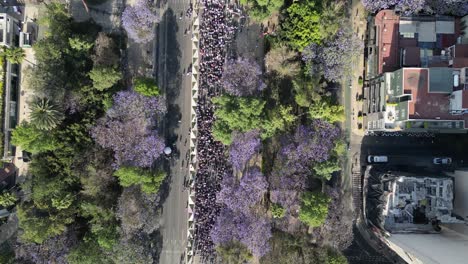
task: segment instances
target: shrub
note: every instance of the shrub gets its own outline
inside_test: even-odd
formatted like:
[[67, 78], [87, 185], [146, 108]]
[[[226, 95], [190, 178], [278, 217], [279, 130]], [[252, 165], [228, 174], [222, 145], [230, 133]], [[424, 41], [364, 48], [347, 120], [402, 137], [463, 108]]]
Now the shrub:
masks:
[[105, 67], [97, 66], [99, 67], [95, 67], [89, 72], [89, 76], [92, 81], [93, 81], [93, 85], [97, 90], [102, 91], [112, 87], [114, 85], [122, 78], [122, 73], [116, 69], [112, 67]]
[[276, 203], [275, 202], [272, 206], [271, 210], [272, 212], [272, 217], [275, 218], [280, 218], [284, 217], [286, 210], [280, 205]]
[[114, 174], [119, 180], [120, 185], [124, 187], [128, 187], [134, 185], [140, 185], [142, 191], [149, 194], [158, 192], [160, 187], [166, 176], [164, 172], [160, 171], [154, 174], [149, 171], [134, 167], [121, 166]]
[[0, 206], [7, 207], [9, 207], [15, 204], [18, 199], [15, 195], [9, 192], [2, 192], [4, 193], [0, 194]]
[[153, 78], [139, 77], [135, 79], [134, 84], [134, 90], [138, 93], [145, 96], [158, 96], [160, 93], [160, 91], [155, 80]]
[[299, 214], [299, 219], [306, 224], [311, 227], [318, 227], [322, 225], [325, 221], [328, 214], [328, 206], [331, 200], [326, 194], [319, 192], [305, 192], [301, 198], [301, 206]]

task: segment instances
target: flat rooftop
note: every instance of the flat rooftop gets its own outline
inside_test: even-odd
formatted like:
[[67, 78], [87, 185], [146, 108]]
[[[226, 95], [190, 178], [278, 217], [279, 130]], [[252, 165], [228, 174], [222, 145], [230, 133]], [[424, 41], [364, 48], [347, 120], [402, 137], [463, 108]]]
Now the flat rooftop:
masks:
[[403, 68], [403, 89], [405, 94], [411, 94], [412, 100], [409, 101], [408, 108], [408, 115], [409, 119], [425, 119], [432, 120], [436, 119], [445, 120], [464, 120], [466, 129], [468, 121], [468, 115], [453, 115], [449, 113], [450, 109], [450, 92], [429, 92], [430, 88], [429, 72], [429, 68]]

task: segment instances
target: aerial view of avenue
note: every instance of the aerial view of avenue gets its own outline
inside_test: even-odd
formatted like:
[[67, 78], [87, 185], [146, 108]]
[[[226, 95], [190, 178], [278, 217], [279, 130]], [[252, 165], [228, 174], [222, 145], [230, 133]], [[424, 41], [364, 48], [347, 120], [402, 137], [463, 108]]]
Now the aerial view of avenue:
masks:
[[406, 264], [468, 264], [468, 0], [0, 0], [0, 264]]

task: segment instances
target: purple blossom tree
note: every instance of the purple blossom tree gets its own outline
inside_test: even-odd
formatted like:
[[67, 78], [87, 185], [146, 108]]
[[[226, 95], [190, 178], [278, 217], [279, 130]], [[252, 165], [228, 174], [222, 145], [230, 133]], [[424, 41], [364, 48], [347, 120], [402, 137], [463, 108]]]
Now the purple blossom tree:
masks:
[[251, 251], [254, 256], [261, 257], [270, 251], [270, 246], [268, 242], [272, 236], [271, 231], [271, 224], [270, 220], [264, 217], [258, 217], [252, 214], [248, 214], [244, 216], [244, 220], [240, 222], [238, 235], [241, 243], [242, 243]]
[[127, 33], [131, 39], [138, 43], [146, 43], [150, 41], [154, 38], [153, 29], [153, 24], [160, 21], [159, 17], [151, 7], [148, 1], [144, 0], [137, 0], [134, 6], [127, 6], [122, 14], [122, 24]]
[[432, 12], [436, 14], [442, 14], [458, 16], [463, 16], [468, 14], [468, 1], [464, 0], [426, 0], [429, 7]]
[[258, 130], [253, 130], [245, 133], [235, 132], [233, 136], [233, 140], [231, 146], [230, 144], [229, 160], [234, 169], [238, 170], [242, 170], [250, 159], [254, 156], [253, 155], [259, 151], [261, 145], [260, 134]]
[[268, 183], [258, 167], [253, 167], [246, 172], [241, 179], [239, 184], [236, 183], [233, 175], [225, 175], [221, 184], [221, 191], [218, 193], [217, 198], [218, 202], [226, 205], [230, 209], [237, 212], [244, 212], [248, 211], [250, 207], [258, 203], [266, 192], [268, 187]]
[[238, 231], [238, 227], [240, 224], [241, 220], [238, 214], [228, 208], [222, 208], [219, 215], [217, 218], [216, 222], [211, 230], [210, 236], [213, 242], [218, 245], [226, 244], [234, 240], [239, 240]]
[[396, 3], [400, 0], [361, 0], [362, 3], [367, 10], [374, 13], [382, 9], [387, 9], [396, 5]]
[[335, 142], [338, 138], [339, 134], [339, 129], [335, 126], [322, 120], [313, 120], [311, 124], [307, 126], [302, 125], [298, 127], [293, 135], [283, 138], [281, 144], [281, 148], [277, 155], [271, 177], [269, 178], [270, 186], [270, 200], [275, 203], [278, 203], [288, 211], [295, 209], [299, 204], [300, 193], [306, 189], [306, 180], [308, 176], [313, 174], [313, 164], [323, 162], [329, 159]]
[[465, 0], [361, 0], [361, 1], [367, 10], [374, 13], [380, 10], [385, 9], [395, 8], [396, 11], [399, 11], [406, 15], [421, 13], [430, 13], [450, 15], [461, 16], [468, 14], [468, 2]]
[[245, 214], [240, 212], [235, 212], [227, 208], [223, 208], [220, 213], [215, 224], [212, 229], [210, 235], [213, 242], [218, 245], [222, 245], [234, 240], [240, 241], [243, 244], [251, 251], [253, 255], [260, 257], [266, 254], [270, 249], [268, 241], [271, 236], [271, 223], [266, 217], [259, 217], [249, 213]]
[[223, 75], [221, 80], [224, 88], [227, 93], [231, 95], [238, 96], [249, 96], [257, 94], [260, 91], [264, 90], [266, 86], [262, 79], [262, 71], [259, 65], [254, 61], [240, 57], [236, 60], [229, 60], [225, 63]]
[[322, 44], [312, 43], [303, 50], [303, 60], [310, 65], [312, 74], [323, 74], [326, 80], [333, 82], [340, 82], [345, 74], [347, 69], [351, 68], [353, 58], [355, 58], [364, 48], [363, 42], [354, 33], [349, 30], [344, 29], [340, 29], [334, 37]]
[[311, 173], [311, 163], [316, 162], [322, 162], [327, 160], [330, 156], [331, 150], [333, 149], [335, 140], [338, 138], [339, 130], [336, 126], [320, 120], [313, 120], [311, 125], [306, 126], [302, 125], [297, 128], [293, 136], [285, 140], [282, 148], [279, 153], [283, 162], [284, 173], [291, 175], [296, 174], [302, 175]]
[[121, 165], [129, 165], [141, 167], [150, 167], [153, 163], [162, 153], [165, 145], [163, 140], [154, 128], [156, 115], [165, 113], [165, 102], [162, 98], [146, 97], [138, 94], [132, 91], [123, 91], [118, 93], [114, 97], [114, 104], [108, 111], [105, 116], [97, 121], [97, 125], [91, 129], [91, 135], [98, 144], [104, 148], [112, 149], [114, 151], [115, 165], [117, 167]]

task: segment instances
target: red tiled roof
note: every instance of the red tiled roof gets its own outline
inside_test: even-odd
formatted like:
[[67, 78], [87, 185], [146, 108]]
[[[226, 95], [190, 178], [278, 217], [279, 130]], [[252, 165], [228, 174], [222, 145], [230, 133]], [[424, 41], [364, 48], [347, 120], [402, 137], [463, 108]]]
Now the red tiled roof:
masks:
[[399, 68], [399, 52], [398, 48], [399, 28], [399, 16], [395, 14], [392, 10], [382, 10], [378, 12], [375, 18], [375, 22], [377, 33], [380, 39], [377, 39], [379, 48], [378, 55], [379, 53], [378, 64], [378, 73], [388, 72], [393, 71]]

